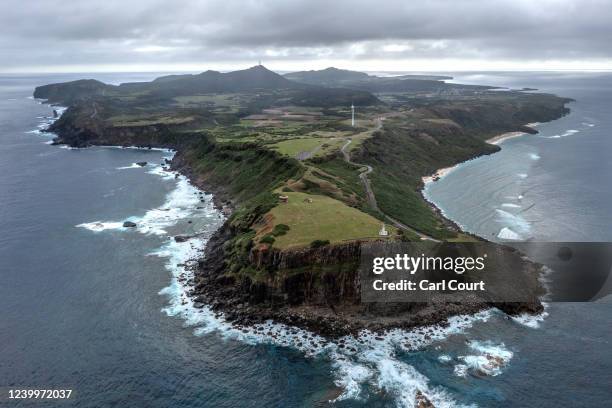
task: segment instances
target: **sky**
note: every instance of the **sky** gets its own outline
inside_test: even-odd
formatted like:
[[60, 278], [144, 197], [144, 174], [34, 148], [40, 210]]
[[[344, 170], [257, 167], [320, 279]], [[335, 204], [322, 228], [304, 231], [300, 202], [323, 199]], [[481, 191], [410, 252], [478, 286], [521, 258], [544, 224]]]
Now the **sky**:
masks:
[[319, 69], [331, 66], [369, 71], [410, 71], [414, 72], [483, 70], [612, 70], [612, 0], [279, 0], [275, 1], [253, 0], [0, 0], [0, 72], [24, 73], [35, 72], [203, 71], [207, 69], [228, 70], [250, 67], [261, 61], [266, 67], [279, 71]]

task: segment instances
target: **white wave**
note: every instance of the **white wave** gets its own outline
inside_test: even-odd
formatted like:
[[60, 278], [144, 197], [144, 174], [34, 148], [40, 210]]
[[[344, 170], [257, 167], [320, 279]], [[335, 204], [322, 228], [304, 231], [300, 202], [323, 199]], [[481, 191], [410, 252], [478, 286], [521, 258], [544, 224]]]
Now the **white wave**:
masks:
[[176, 172], [170, 171], [165, 167], [160, 165], [157, 165], [150, 169], [147, 173], [155, 175], [157, 175], [164, 178], [165, 179], [172, 179], [176, 178]]
[[546, 293], [540, 297], [544, 310], [540, 313], [536, 315], [526, 313], [516, 316], [512, 316], [512, 320], [524, 326], [535, 329], [539, 328], [541, 324], [549, 315], [548, 311], [549, 305], [547, 302], [549, 299], [551, 291], [551, 282], [550, 275], [554, 272], [550, 267], [543, 266], [540, 272], [538, 279], [541, 284], [544, 288]]
[[501, 205], [502, 207], [511, 208], [521, 208], [521, 206], [517, 204], [511, 203], [502, 203]]
[[438, 361], [440, 361], [442, 363], [447, 363], [451, 361], [452, 359], [449, 355], [443, 354], [438, 357]]
[[479, 354], [460, 356], [457, 358], [465, 363], [455, 367], [455, 375], [465, 376], [469, 370], [477, 374], [482, 374], [492, 376], [500, 375], [513, 356], [513, 352], [509, 351], [503, 343], [499, 344], [495, 344], [489, 341], [482, 342], [473, 340], [468, 343], [469, 348]]
[[[513, 214], [507, 211], [500, 209], [496, 209], [497, 217], [497, 222], [503, 226], [498, 235], [503, 233], [509, 237], [514, 233], [518, 235], [523, 235], [528, 236], [531, 230], [531, 226], [528, 221], [523, 218], [517, 214]], [[512, 239], [517, 239], [515, 238], [509, 238]]]
[[340, 355], [336, 355], [332, 365], [336, 377], [335, 384], [343, 389], [343, 391], [334, 401], [340, 401], [348, 399], [360, 399], [363, 384], [374, 376], [374, 371], [364, 365], [353, 362], [345, 358]]
[[417, 396], [419, 392], [426, 397], [435, 407], [454, 407], [459, 405], [453, 399], [448, 392], [440, 387], [430, 387], [428, 378], [419, 372], [412, 366], [394, 359], [382, 357], [378, 361], [377, 366], [379, 371], [379, 375], [376, 383], [376, 387], [395, 397], [396, 406], [401, 407], [415, 407], [418, 403]]
[[512, 227], [520, 233], [526, 233], [531, 230], [531, 226], [528, 221], [527, 221], [519, 215], [516, 215], [504, 210], [500, 209], [496, 209], [497, 216], [498, 216], [497, 220], [501, 223]]
[[540, 156], [536, 153], [530, 153], [529, 156], [530, 159], [534, 160], [538, 160], [542, 157]]
[[94, 221], [94, 222], [78, 224], [76, 227], [83, 228], [95, 232], [99, 232], [107, 230], [116, 230], [123, 229], [123, 222], [112, 222]]
[[[50, 133], [44, 132], [48, 127], [61, 117], [63, 113], [67, 110], [67, 107], [55, 106], [54, 109], [57, 113], [57, 117], [49, 116], [40, 116], [36, 118], [39, 119], [39, 122], [36, 129], [30, 131], [24, 132], [28, 134], [33, 134], [55, 136]], [[40, 104], [44, 103], [39, 100], [36, 101]], [[34, 99], [33, 97], [28, 99]]]
[[459, 377], [467, 377], [468, 371], [468, 366], [464, 364], [458, 364], [454, 366], [454, 375], [458, 376]]
[[[212, 201], [212, 196], [200, 196], [198, 190], [190, 184], [187, 178], [179, 175], [175, 189], [167, 195], [166, 200], [162, 206], [149, 210], [142, 216], [135, 216], [129, 217], [129, 220], [137, 224], [136, 230], [141, 233], [146, 234], [163, 235], [167, 234], [167, 228], [174, 226], [181, 220], [191, 217], [196, 216], [200, 217], [204, 216], [213, 219], [218, 219], [218, 214], [214, 208]], [[122, 222], [103, 222], [98, 221], [94, 222], [80, 224], [77, 226], [87, 228], [88, 225], [90, 230], [101, 231], [114, 228], [103, 228], [100, 226], [109, 225], [122, 225]], [[170, 172], [170, 177], [174, 179], [176, 173]]]
[[534, 315], [525, 313], [520, 315], [511, 317], [513, 321], [527, 327], [532, 328], [539, 328], [541, 323], [550, 315], [545, 311], [541, 313], [536, 315]]
[[574, 129], [570, 129], [561, 134], [558, 134], [546, 137], [547, 138], [552, 139], [556, 139], [565, 137], [573, 135], [580, 132], [579, 130]]
[[141, 166], [135, 163], [133, 163], [129, 166], [124, 166], [115, 168], [118, 170], [129, 169], [142, 168], [145, 166]]
[[[167, 233], [166, 228], [176, 225], [178, 221], [195, 215], [202, 216], [211, 216], [216, 215], [210, 195], [204, 198], [204, 202], [202, 203], [197, 189], [191, 185], [186, 177], [180, 175], [175, 189], [169, 193], [164, 204], [157, 208], [149, 210], [141, 217], [135, 220], [138, 226], [138, 231], [144, 234], [150, 234], [163, 235]], [[170, 173], [173, 179], [175, 173]], [[199, 209], [196, 207], [205, 207]]]
[[582, 125], [589, 127], [594, 127], [595, 125], [596, 124], [586, 122], [582, 122]]
[[523, 239], [519, 234], [507, 227], [505, 227], [501, 229], [497, 235], [498, 238], [506, 240], [521, 240]]

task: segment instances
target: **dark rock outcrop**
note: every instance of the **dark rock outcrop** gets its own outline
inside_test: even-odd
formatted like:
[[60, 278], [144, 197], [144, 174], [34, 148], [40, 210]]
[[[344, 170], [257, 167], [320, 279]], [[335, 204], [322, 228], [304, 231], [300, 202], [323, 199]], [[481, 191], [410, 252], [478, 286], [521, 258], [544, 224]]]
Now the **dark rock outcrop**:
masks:
[[[444, 323], [448, 317], [461, 314], [469, 314], [493, 307], [497, 307], [508, 314], [533, 313], [541, 312], [542, 307], [537, 297], [530, 302], [494, 304], [475, 297], [460, 302], [362, 303], [359, 262], [363, 245], [371, 245], [366, 242], [355, 242], [294, 250], [271, 249], [267, 246], [252, 248], [249, 253], [249, 264], [261, 273], [255, 275], [233, 274], [228, 271], [224, 243], [232, 239], [234, 233], [227, 222], [209, 241], [204, 258], [199, 263], [196, 272], [194, 293], [200, 301], [207, 301], [215, 311], [223, 311], [228, 319], [238, 324], [252, 324], [270, 319], [306, 328], [327, 337], [336, 337], [368, 329], [376, 332], [398, 327], [409, 329], [416, 327]], [[527, 273], [537, 273], [535, 269], [529, 269]]]

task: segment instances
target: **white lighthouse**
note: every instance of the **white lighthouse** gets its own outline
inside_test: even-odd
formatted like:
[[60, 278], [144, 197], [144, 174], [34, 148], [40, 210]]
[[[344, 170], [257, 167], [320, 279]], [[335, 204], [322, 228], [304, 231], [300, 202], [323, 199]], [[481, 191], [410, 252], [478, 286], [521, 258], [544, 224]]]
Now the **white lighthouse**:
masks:
[[353, 127], [355, 127], [355, 108], [353, 103], [352, 102], [351, 108], [351, 112], [352, 116], [351, 125]]
[[389, 234], [389, 233], [386, 229], [386, 227], [384, 223], [383, 223], [381, 228], [379, 232], [379, 236], [388, 236]]

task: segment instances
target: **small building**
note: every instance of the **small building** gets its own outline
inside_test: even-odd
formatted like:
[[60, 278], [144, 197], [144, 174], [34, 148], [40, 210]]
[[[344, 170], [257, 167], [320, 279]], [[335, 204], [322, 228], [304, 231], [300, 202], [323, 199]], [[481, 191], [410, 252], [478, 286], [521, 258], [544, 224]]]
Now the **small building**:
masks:
[[389, 233], [386, 229], [386, 227], [384, 223], [383, 223], [381, 228], [379, 232], [379, 236], [388, 236], [389, 234]]
[[287, 203], [289, 197], [284, 195], [280, 195], [279, 197], [279, 201], [282, 203]]

